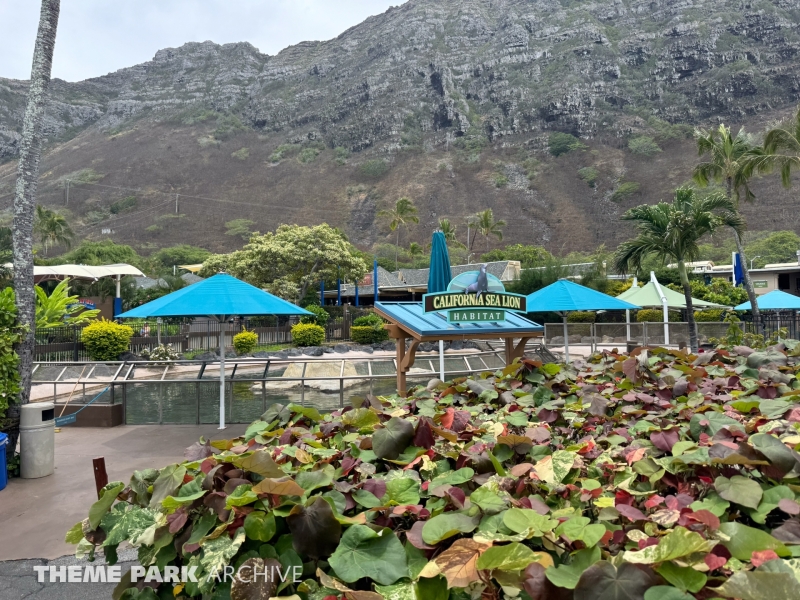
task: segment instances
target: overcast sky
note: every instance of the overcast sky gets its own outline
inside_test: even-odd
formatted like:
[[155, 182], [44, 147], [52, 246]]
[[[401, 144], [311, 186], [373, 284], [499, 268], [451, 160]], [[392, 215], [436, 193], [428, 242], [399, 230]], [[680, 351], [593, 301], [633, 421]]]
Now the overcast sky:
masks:
[[[384, 12], [390, 7], [402, 4], [406, 0], [62, 0], [52, 75], [71, 82], [98, 76], [150, 60], [159, 49], [179, 46], [187, 42], [209, 40], [219, 43], [246, 41], [268, 54], [275, 54], [283, 48], [301, 41], [330, 39], [370, 16]], [[0, 0], [0, 77], [25, 79], [29, 77], [41, 2], [34, 0]]]

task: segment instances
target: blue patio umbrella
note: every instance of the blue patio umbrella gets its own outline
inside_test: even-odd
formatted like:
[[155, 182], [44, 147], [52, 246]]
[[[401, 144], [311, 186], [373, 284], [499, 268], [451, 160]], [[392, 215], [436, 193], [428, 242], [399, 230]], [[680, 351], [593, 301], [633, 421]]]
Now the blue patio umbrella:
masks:
[[575, 311], [617, 310], [639, 309], [640, 307], [578, 284], [568, 280], [560, 280], [527, 296], [528, 312], [555, 312], [560, 313], [563, 319], [565, 354], [566, 361], [569, 362], [569, 351], [567, 329], [567, 313]]
[[[427, 289], [427, 293], [437, 293], [447, 291], [448, 286], [452, 278], [449, 254], [444, 234], [440, 231], [435, 231], [432, 238], [431, 256]], [[440, 340], [439, 344], [440, 358], [440, 377], [444, 382], [444, 343]]]
[[224, 406], [225, 402], [225, 326], [227, 319], [237, 316], [278, 315], [312, 315], [308, 311], [231, 276], [226, 274], [218, 274], [121, 314], [117, 318], [188, 317], [207, 316], [220, 322], [220, 430], [225, 428]]
[[[757, 301], [759, 310], [800, 310], [800, 297], [778, 290], [774, 290], [758, 297]], [[751, 310], [752, 308], [750, 301], [734, 306], [734, 310], [741, 311]]]

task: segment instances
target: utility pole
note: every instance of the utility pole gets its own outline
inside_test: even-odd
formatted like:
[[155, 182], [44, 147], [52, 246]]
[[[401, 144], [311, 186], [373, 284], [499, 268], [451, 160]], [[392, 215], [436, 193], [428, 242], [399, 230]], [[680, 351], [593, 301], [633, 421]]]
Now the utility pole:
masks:
[[175, 206], [175, 214], [178, 214], [178, 200], [179, 194], [176, 193]]
[[68, 205], [69, 198], [69, 194], [70, 180], [67, 179], [66, 182], [66, 189], [65, 202], [65, 206]]

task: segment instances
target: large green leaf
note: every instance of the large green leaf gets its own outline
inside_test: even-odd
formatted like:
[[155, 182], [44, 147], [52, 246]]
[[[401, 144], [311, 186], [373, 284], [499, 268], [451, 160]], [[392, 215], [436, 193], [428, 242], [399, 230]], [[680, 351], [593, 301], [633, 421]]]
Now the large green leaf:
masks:
[[203, 552], [200, 562], [205, 572], [210, 575], [217, 574], [221, 575], [224, 568], [238, 551], [246, 537], [244, 528], [239, 528], [233, 538], [228, 535], [222, 535], [216, 538], [206, 540], [202, 546]]
[[760, 503], [763, 493], [759, 484], [755, 481], [746, 477], [736, 475], [729, 479], [723, 476], [717, 477], [714, 484], [717, 492], [723, 499], [751, 508], [756, 509]]
[[244, 522], [244, 526], [246, 534], [249, 539], [257, 540], [267, 542], [273, 537], [276, 532], [276, 523], [273, 514], [258, 510], [256, 510], [247, 515]]
[[385, 528], [377, 532], [366, 526], [360, 525], [353, 525], [345, 532], [337, 549], [330, 557], [329, 563], [339, 578], [346, 582], [351, 583], [366, 577], [381, 585], [390, 585], [408, 574], [407, 561], [405, 551], [399, 539], [390, 529]]
[[574, 600], [644, 600], [644, 593], [658, 582], [658, 578], [648, 568], [640, 568], [635, 565], [624, 563], [617, 568], [609, 562], [601, 561], [591, 566], [584, 572], [575, 588]]
[[396, 459], [411, 442], [414, 436], [414, 425], [409, 421], [398, 417], [394, 417], [385, 423], [384, 427], [375, 431], [372, 437], [373, 450], [378, 458], [392, 460]]
[[127, 503], [118, 503], [111, 511], [102, 518], [101, 525], [107, 536], [103, 546], [114, 546], [139, 536], [147, 529], [156, 523], [156, 511], [151, 509], [128, 505]]
[[418, 482], [411, 478], [397, 478], [386, 482], [386, 495], [383, 500], [389, 505], [393, 504], [402, 505], [417, 505], [420, 501], [420, 487]]
[[545, 573], [548, 580], [555, 585], [562, 588], [573, 589], [576, 587], [582, 575], [589, 567], [601, 560], [601, 554], [600, 547], [594, 547], [580, 550], [571, 554], [569, 563], [561, 565], [557, 567], [548, 567]]
[[549, 518], [531, 509], [523, 509], [514, 507], [510, 509], [503, 514], [503, 524], [515, 533], [525, 533], [527, 537], [536, 536], [542, 536], [546, 531], [551, 531], [558, 525], [558, 521]]
[[705, 432], [710, 435], [714, 435], [720, 430], [726, 427], [743, 431], [743, 426], [736, 420], [721, 413], [713, 411], [708, 411], [704, 413], [697, 413], [691, 418], [689, 427], [692, 436], [695, 440], [699, 440], [700, 434]]
[[648, 589], [645, 593], [644, 600], [695, 600], [695, 597], [679, 590], [673, 587], [665, 586], [655, 586]]
[[789, 552], [785, 545], [766, 532], [737, 522], [727, 522], [721, 524], [719, 531], [731, 539], [722, 542], [735, 558], [742, 560], [750, 560], [753, 552], [767, 550], [773, 550], [780, 556], [788, 556]]
[[591, 524], [590, 518], [584, 517], [573, 517], [560, 525], [555, 530], [556, 534], [563, 536], [572, 541], [583, 541], [587, 547], [595, 546], [600, 540], [606, 532], [605, 526], [601, 524]]
[[769, 459], [773, 466], [785, 473], [792, 471], [797, 465], [797, 461], [789, 448], [781, 441], [776, 437], [770, 434], [757, 433], [750, 436], [748, 441], [752, 445]]
[[473, 468], [465, 467], [454, 471], [449, 471], [434, 478], [429, 485], [429, 489], [434, 489], [439, 486], [447, 484], [452, 485], [459, 485], [467, 482], [471, 480], [475, 474]]
[[681, 567], [670, 561], [664, 563], [655, 570], [670, 583], [684, 592], [688, 591], [695, 593], [699, 591], [705, 586], [707, 579], [706, 575], [690, 567]]
[[93, 503], [89, 510], [89, 523], [92, 530], [97, 529], [101, 521], [125, 486], [120, 482], [113, 482], [106, 485], [101, 491], [101, 496], [97, 501]]
[[425, 523], [422, 529], [422, 535], [423, 541], [427, 544], [434, 545], [445, 539], [461, 533], [468, 533], [474, 531], [480, 520], [462, 513], [450, 512], [438, 515], [432, 518]]
[[788, 573], [774, 572], [752, 571], [753, 572], [739, 572], [735, 573], [719, 587], [714, 589], [716, 593], [722, 596], [739, 600], [797, 600], [799, 585], [797, 579]]
[[638, 551], [626, 551], [623, 556], [626, 561], [636, 564], [653, 564], [681, 558], [696, 553], [708, 553], [717, 543], [713, 540], [707, 540], [697, 533], [681, 527], [677, 527], [659, 540], [657, 545], [647, 547]]
[[328, 464], [323, 469], [312, 471], [305, 471], [298, 473], [295, 477], [296, 483], [305, 490], [307, 494], [316, 489], [329, 486], [332, 482], [335, 475], [335, 470], [333, 466]]
[[158, 476], [153, 484], [153, 491], [150, 500], [150, 507], [156, 509], [163, 499], [174, 494], [183, 483], [184, 477], [186, 473], [186, 469], [183, 465], [173, 464], [161, 469]]
[[507, 502], [500, 494], [487, 484], [474, 491], [470, 496], [470, 501], [478, 506], [487, 514], [495, 514], [507, 508]]
[[505, 570], [510, 571], [521, 570], [527, 567], [531, 562], [534, 562], [540, 557], [526, 546], [519, 543], [511, 543], [503, 546], [494, 546], [485, 551], [477, 560], [477, 568], [480, 570]]

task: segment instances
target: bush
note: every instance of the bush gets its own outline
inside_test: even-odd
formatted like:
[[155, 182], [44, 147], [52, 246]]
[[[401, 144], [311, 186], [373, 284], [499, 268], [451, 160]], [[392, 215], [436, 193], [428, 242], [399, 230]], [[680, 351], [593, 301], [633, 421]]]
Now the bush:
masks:
[[578, 174], [580, 178], [584, 181], [591, 187], [595, 187], [596, 181], [599, 175], [599, 171], [593, 167], [585, 167], [578, 170]]
[[360, 316], [353, 320], [353, 326], [358, 326], [383, 327], [383, 319], [375, 313], [371, 313], [364, 315]]
[[[641, 323], [644, 322], [658, 322], [663, 323], [663, 309], [642, 309], [637, 312], [636, 317], [636, 321]], [[680, 314], [670, 310], [669, 315], [669, 322], [681, 322]]]
[[650, 136], [639, 136], [631, 139], [628, 145], [629, 149], [633, 154], [651, 157], [662, 151], [656, 142]]
[[327, 323], [330, 317], [330, 315], [325, 309], [318, 305], [308, 305], [304, 309], [314, 314], [301, 317], [300, 322], [306, 324], [315, 324], [324, 327]]
[[585, 149], [586, 147], [578, 138], [570, 134], [561, 132], [554, 132], [549, 136], [548, 143], [549, 150], [551, 154], [557, 157], [567, 153], [573, 150], [581, 149]]
[[249, 148], [244, 147], [232, 153], [231, 152], [231, 157], [243, 161], [250, 157], [250, 153]]
[[144, 349], [140, 354], [143, 358], [154, 361], [171, 361], [180, 359], [181, 355], [170, 346], [162, 344], [152, 349]]
[[[16, 307], [12, 288], [6, 288], [0, 292], [0, 420], [2, 420], [11, 402], [18, 402], [17, 397], [20, 390], [19, 357], [13, 347], [21, 338], [21, 329], [16, 326]], [[9, 451], [9, 456], [13, 455], [15, 451], [12, 447]]]
[[320, 150], [312, 147], [303, 149], [297, 156], [297, 160], [302, 164], [310, 163], [314, 161], [320, 153]]
[[102, 320], [91, 324], [83, 329], [81, 338], [92, 360], [107, 361], [116, 361], [122, 353], [128, 351], [130, 339], [134, 333], [131, 327], [106, 320]]
[[703, 309], [695, 312], [694, 316], [696, 322], [722, 322], [724, 319], [725, 309]]
[[241, 355], [250, 353], [254, 350], [258, 342], [258, 335], [254, 332], [244, 329], [233, 337], [233, 345], [236, 352]]
[[627, 199], [640, 190], [640, 183], [629, 181], [627, 182], [621, 182], [610, 198], [612, 202], [618, 202]]
[[389, 169], [389, 165], [384, 159], [372, 159], [374, 160], [369, 160], [363, 163], [359, 168], [360, 173], [364, 176], [373, 178], [377, 178], [381, 177], [387, 173]]
[[126, 211], [133, 208], [137, 205], [137, 198], [134, 196], [129, 196], [110, 205], [110, 212], [113, 214], [118, 214]]
[[350, 329], [350, 337], [353, 342], [360, 344], [370, 344], [383, 342], [389, 339], [388, 333], [389, 332], [382, 328], [379, 329], [371, 326], [352, 326]]
[[298, 346], [304, 347], [311, 346], [318, 346], [325, 342], [325, 329], [321, 326], [315, 324], [305, 323], [298, 323], [292, 327], [291, 331], [293, 342]]
[[575, 311], [569, 313], [567, 317], [567, 321], [571, 323], [591, 323], [595, 322], [596, 317], [596, 313], [592, 311]]

